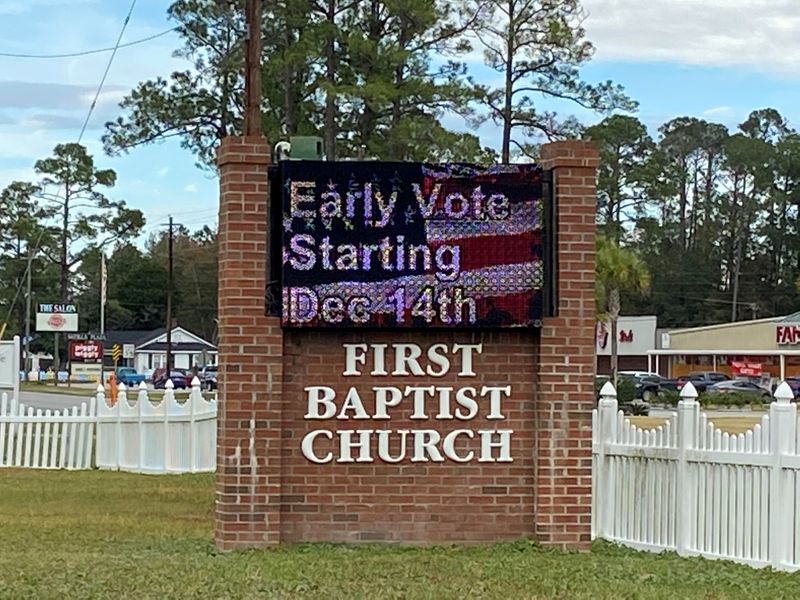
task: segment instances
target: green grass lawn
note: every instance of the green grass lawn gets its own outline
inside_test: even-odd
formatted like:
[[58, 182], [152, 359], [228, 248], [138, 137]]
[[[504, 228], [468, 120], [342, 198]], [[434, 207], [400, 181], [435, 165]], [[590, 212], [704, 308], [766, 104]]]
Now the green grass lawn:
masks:
[[638, 553], [598, 543], [591, 553], [566, 553], [542, 549], [527, 541], [489, 546], [415, 548], [384, 546], [301, 545], [276, 550], [218, 554], [212, 544], [213, 476], [148, 476], [99, 472], [49, 472], [2, 470], [0, 474], [0, 598], [326, 598], [500, 598], [507, 600], [522, 598], [639, 598], [648, 599], [797, 598], [800, 594], [800, 576], [752, 569], [727, 563]]

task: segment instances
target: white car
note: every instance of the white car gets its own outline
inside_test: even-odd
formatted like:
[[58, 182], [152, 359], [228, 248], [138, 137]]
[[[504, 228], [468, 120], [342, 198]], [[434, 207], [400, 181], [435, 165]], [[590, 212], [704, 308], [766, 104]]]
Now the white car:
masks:
[[651, 377], [662, 378], [660, 374], [652, 372], [640, 371], [619, 371], [618, 374], [623, 375], [629, 376], [637, 378], [647, 377]]

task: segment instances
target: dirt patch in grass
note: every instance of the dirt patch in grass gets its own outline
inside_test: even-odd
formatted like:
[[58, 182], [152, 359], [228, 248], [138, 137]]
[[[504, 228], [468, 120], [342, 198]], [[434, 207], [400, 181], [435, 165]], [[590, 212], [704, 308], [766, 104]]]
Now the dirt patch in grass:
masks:
[[[712, 422], [719, 429], [730, 434], [739, 434], [751, 430], [756, 424], [760, 423], [762, 417], [760, 416], [721, 416], [709, 417], [709, 422]], [[639, 416], [635, 417], [630, 417], [630, 421], [634, 424], [643, 429], [654, 429], [666, 423], [667, 418], [661, 417], [646, 417]]]

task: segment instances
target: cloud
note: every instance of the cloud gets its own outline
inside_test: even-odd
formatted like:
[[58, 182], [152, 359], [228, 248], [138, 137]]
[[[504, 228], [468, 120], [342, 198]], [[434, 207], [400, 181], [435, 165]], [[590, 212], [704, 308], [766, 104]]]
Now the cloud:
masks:
[[[33, 108], [39, 108], [65, 110], [88, 110], [96, 91], [96, 87], [81, 85], [41, 82], [11, 81], [0, 81], [0, 108], [26, 109]], [[113, 98], [120, 98], [127, 92], [127, 88], [120, 86], [106, 86], [101, 97], [105, 97], [109, 101]]]
[[703, 111], [703, 115], [706, 116], [724, 115], [732, 112], [733, 108], [729, 106], [717, 106], [719, 107], [714, 107]]
[[0, 191], [15, 181], [34, 181], [34, 174], [32, 169], [24, 168], [0, 168]]
[[96, 106], [112, 106], [116, 107], [123, 99], [129, 90], [124, 87], [118, 87], [112, 88], [104, 87], [98, 95], [95, 90], [83, 96], [83, 97], [90, 105], [96, 94], [97, 94]]
[[22, 117], [14, 123], [25, 128], [40, 130], [73, 130], [82, 126], [83, 122], [80, 118], [65, 115], [53, 114], [35, 114]]
[[157, 177], [162, 177], [166, 176], [169, 172], [169, 167], [164, 166], [156, 172]]
[[797, 77], [797, 65], [800, 60], [800, 37], [796, 33], [800, 28], [800, 2], [793, 0], [665, 0], [584, 0], [583, 5], [588, 15], [584, 24], [588, 37], [597, 47], [596, 58], [604, 60], [647, 61], [676, 61], [684, 64], [729, 67], [739, 66]]
[[36, 8], [94, 3], [94, 0], [0, 0], [0, 15], [14, 15], [26, 13]]
[[189, 184], [184, 187], [184, 191], [188, 193], [194, 194], [198, 192], [198, 187], [196, 184], [192, 183], [190, 184]]

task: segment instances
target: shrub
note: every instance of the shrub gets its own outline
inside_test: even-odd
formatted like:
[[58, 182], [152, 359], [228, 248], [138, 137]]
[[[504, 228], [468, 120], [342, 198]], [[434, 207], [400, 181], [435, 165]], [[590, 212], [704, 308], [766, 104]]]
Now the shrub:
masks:
[[705, 393], [700, 394], [698, 401], [702, 407], [715, 406], [734, 407], [759, 406], [760, 404], [756, 398], [751, 394], [745, 394], [737, 392], [730, 392], [726, 393], [711, 394]]
[[597, 376], [595, 379], [595, 394], [599, 399], [601, 389], [610, 379], [606, 376]]
[[617, 398], [619, 403], [631, 403], [636, 397], [636, 384], [633, 378], [627, 377], [618, 378], [617, 387]]
[[661, 399], [666, 405], [676, 407], [680, 399], [680, 393], [676, 390], [667, 389], [661, 391], [659, 395]]

